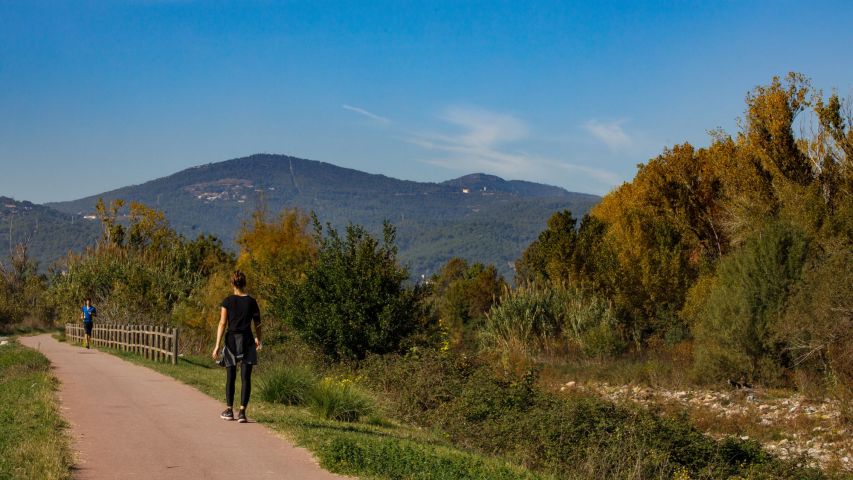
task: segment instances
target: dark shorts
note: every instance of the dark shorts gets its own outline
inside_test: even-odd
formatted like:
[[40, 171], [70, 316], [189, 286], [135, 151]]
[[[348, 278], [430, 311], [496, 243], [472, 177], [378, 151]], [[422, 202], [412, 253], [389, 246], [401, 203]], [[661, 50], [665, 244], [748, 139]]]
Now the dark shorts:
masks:
[[84, 330], [86, 335], [90, 335], [91, 337], [93, 326], [93, 322], [83, 322]]

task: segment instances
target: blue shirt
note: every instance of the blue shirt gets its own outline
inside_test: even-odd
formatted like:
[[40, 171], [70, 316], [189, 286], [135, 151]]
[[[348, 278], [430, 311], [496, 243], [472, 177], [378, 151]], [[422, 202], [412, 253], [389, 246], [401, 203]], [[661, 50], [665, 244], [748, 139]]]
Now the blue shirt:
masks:
[[84, 306], [83, 305], [82, 310], [84, 316], [84, 320], [83, 321], [87, 323], [91, 323], [93, 320], [93, 316], [97, 316], [96, 309], [94, 306]]

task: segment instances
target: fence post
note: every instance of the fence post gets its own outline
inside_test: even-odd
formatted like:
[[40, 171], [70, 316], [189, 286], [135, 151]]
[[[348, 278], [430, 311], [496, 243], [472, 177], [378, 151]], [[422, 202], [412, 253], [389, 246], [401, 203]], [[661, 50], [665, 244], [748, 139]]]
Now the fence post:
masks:
[[161, 362], [162, 358], [161, 346], [162, 338], [161, 334], [162, 332], [162, 326], [155, 326], [156, 336], [155, 342], [156, 348], [156, 360]]
[[176, 365], [178, 360], [179, 344], [179, 330], [176, 326], [173, 330], [173, 334], [172, 357], [172, 363]]

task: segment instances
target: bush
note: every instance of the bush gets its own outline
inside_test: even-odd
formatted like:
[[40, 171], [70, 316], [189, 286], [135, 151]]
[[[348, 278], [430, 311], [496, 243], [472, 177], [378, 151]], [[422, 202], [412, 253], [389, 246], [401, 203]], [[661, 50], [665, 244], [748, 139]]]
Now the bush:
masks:
[[311, 412], [325, 419], [347, 422], [356, 422], [361, 418], [371, 414], [376, 410], [373, 400], [352, 384], [351, 380], [337, 380], [330, 378], [326, 378], [314, 385], [311, 390], [308, 405]]
[[259, 384], [259, 394], [264, 401], [289, 405], [304, 405], [310, 397], [312, 389], [317, 381], [313, 372], [308, 368], [301, 366], [281, 365], [261, 377]]
[[418, 330], [418, 322], [423, 318], [421, 304], [422, 290], [406, 287], [408, 272], [398, 264], [394, 245], [395, 231], [389, 223], [385, 225], [384, 239], [381, 244], [360, 226], [349, 225], [343, 238], [330, 226], [326, 236], [315, 216], [315, 228], [318, 247], [317, 262], [308, 272], [304, 281], [294, 288], [287, 308], [282, 309], [287, 321], [306, 342], [317, 347], [332, 359], [349, 358], [362, 358], [368, 353], [384, 353], [398, 351], [406, 337]]
[[734, 440], [715, 441], [692, 426], [687, 418], [666, 418], [644, 409], [620, 406], [595, 397], [549, 393], [539, 388], [536, 372], [530, 372], [520, 377], [496, 376], [490, 367], [465, 358], [448, 355], [426, 354], [420, 357], [411, 356], [368, 360], [361, 374], [374, 388], [384, 391], [393, 401], [389, 411], [422, 427], [440, 430], [456, 446], [483, 454], [504, 457], [515, 463], [558, 478], [710, 478], [821, 478], [820, 472], [798, 468], [792, 463], [778, 461], [762, 450], [757, 443]]
[[788, 300], [777, 336], [788, 345], [793, 355], [794, 365], [808, 372], [802, 372], [802, 377], [822, 377], [823, 389], [839, 394], [844, 400], [853, 397], [853, 297], [850, 293], [853, 289], [853, 253], [846, 246], [833, 248], [813, 259], [804, 270], [802, 280], [794, 289]]
[[740, 249], [720, 262], [715, 279], [710, 285], [704, 281], [699, 284], [708, 294], [698, 305], [690, 308], [697, 312], [694, 321], [696, 365], [696, 374], [704, 380], [718, 380], [726, 377], [773, 382], [778, 380], [783, 368], [790, 365], [784, 345], [778, 340], [779, 317], [790, 288], [799, 277], [808, 249], [808, 242], [802, 233], [790, 225], [776, 222], [769, 224]]

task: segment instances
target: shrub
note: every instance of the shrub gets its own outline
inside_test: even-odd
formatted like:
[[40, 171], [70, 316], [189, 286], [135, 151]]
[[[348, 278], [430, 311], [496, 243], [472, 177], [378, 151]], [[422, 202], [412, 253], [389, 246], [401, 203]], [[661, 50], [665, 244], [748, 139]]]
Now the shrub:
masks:
[[348, 422], [356, 422], [361, 418], [371, 414], [376, 410], [373, 400], [352, 384], [351, 380], [337, 380], [330, 378], [326, 378], [314, 385], [311, 390], [308, 405], [311, 412], [325, 419]]
[[[730, 440], [716, 441], [692, 426], [687, 418], [666, 418], [642, 408], [619, 406], [596, 397], [550, 393], [539, 388], [535, 370], [519, 377], [495, 375], [490, 367], [465, 358], [446, 355], [426, 354], [420, 357], [399, 357], [368, 361], [362, 375], [372, 386], [385, 392], [393, 401], [389, 411], [422, 427], [437, 429], [458, 447], [483, 454], [499, 456], [539, 472], [562, 478], [704, 478], [821, 478], [820, 472], [798, 468], [792, 463], [778, 461], [751, 441]], [[427, 400], [422, 402], [412, 401], [419, 398]]]
[[302, 405], [307, 402], [317, 381], [313, 372], [309, 369], [302, 366], [281, 365], [262, 376], [259, 383], [259, 393], [261, 398], [268, 402], [289, 405]]
[[727, 376], [755, 380], [775, 381], [779, 378], [782, 368], [789, 365], [784, 346], [777, 337], [779, 315], [791, 286], [799, 276], [808, 250], [808, 242], [802, 233], [790, 225], [772, 222], [748, 241], [741, 249], [721, 261], [716, 274], [717, 278], [712, 284], [701, 283], [708, 293], [698, 308], [694, 307], [697, 316], [694, 320], [696, 372], [699, 377], [709, 380], [723, 379]]
[[853, 253], [846, 247], [835, 247], [813, 259], [804, 270], [802, 281], [797, 284], [788, 300], [777, 336], [788, 345], [793, 355], [794, 364], [799, 368], [807, 371], [800, 376], [822, 378], [824, 388], [847, 398], [853, 397], [853, 297], [850, 293], [853, 289]]
[[407, 287], [408, 272], [397, 263], [394, 228], [386, 222], [383, 243], [377, 242], [362, 226], [348, 225], [345, 237], [329, 226], [326, 236], [315, 216], [315, 230], [318, 247], [317, 262], [308, 272], [304, 281], [294, 288], [287, 308], [282, 312], [287, 321], [306, 342], [317, 347], [331, 358], [362, 358], [368, 353], [385, 353], [399, 350], [403, 340], [417, 330], [419, 320], [423, 318], [421, 304], [422, 291], [418, 287], [412, 288]]

